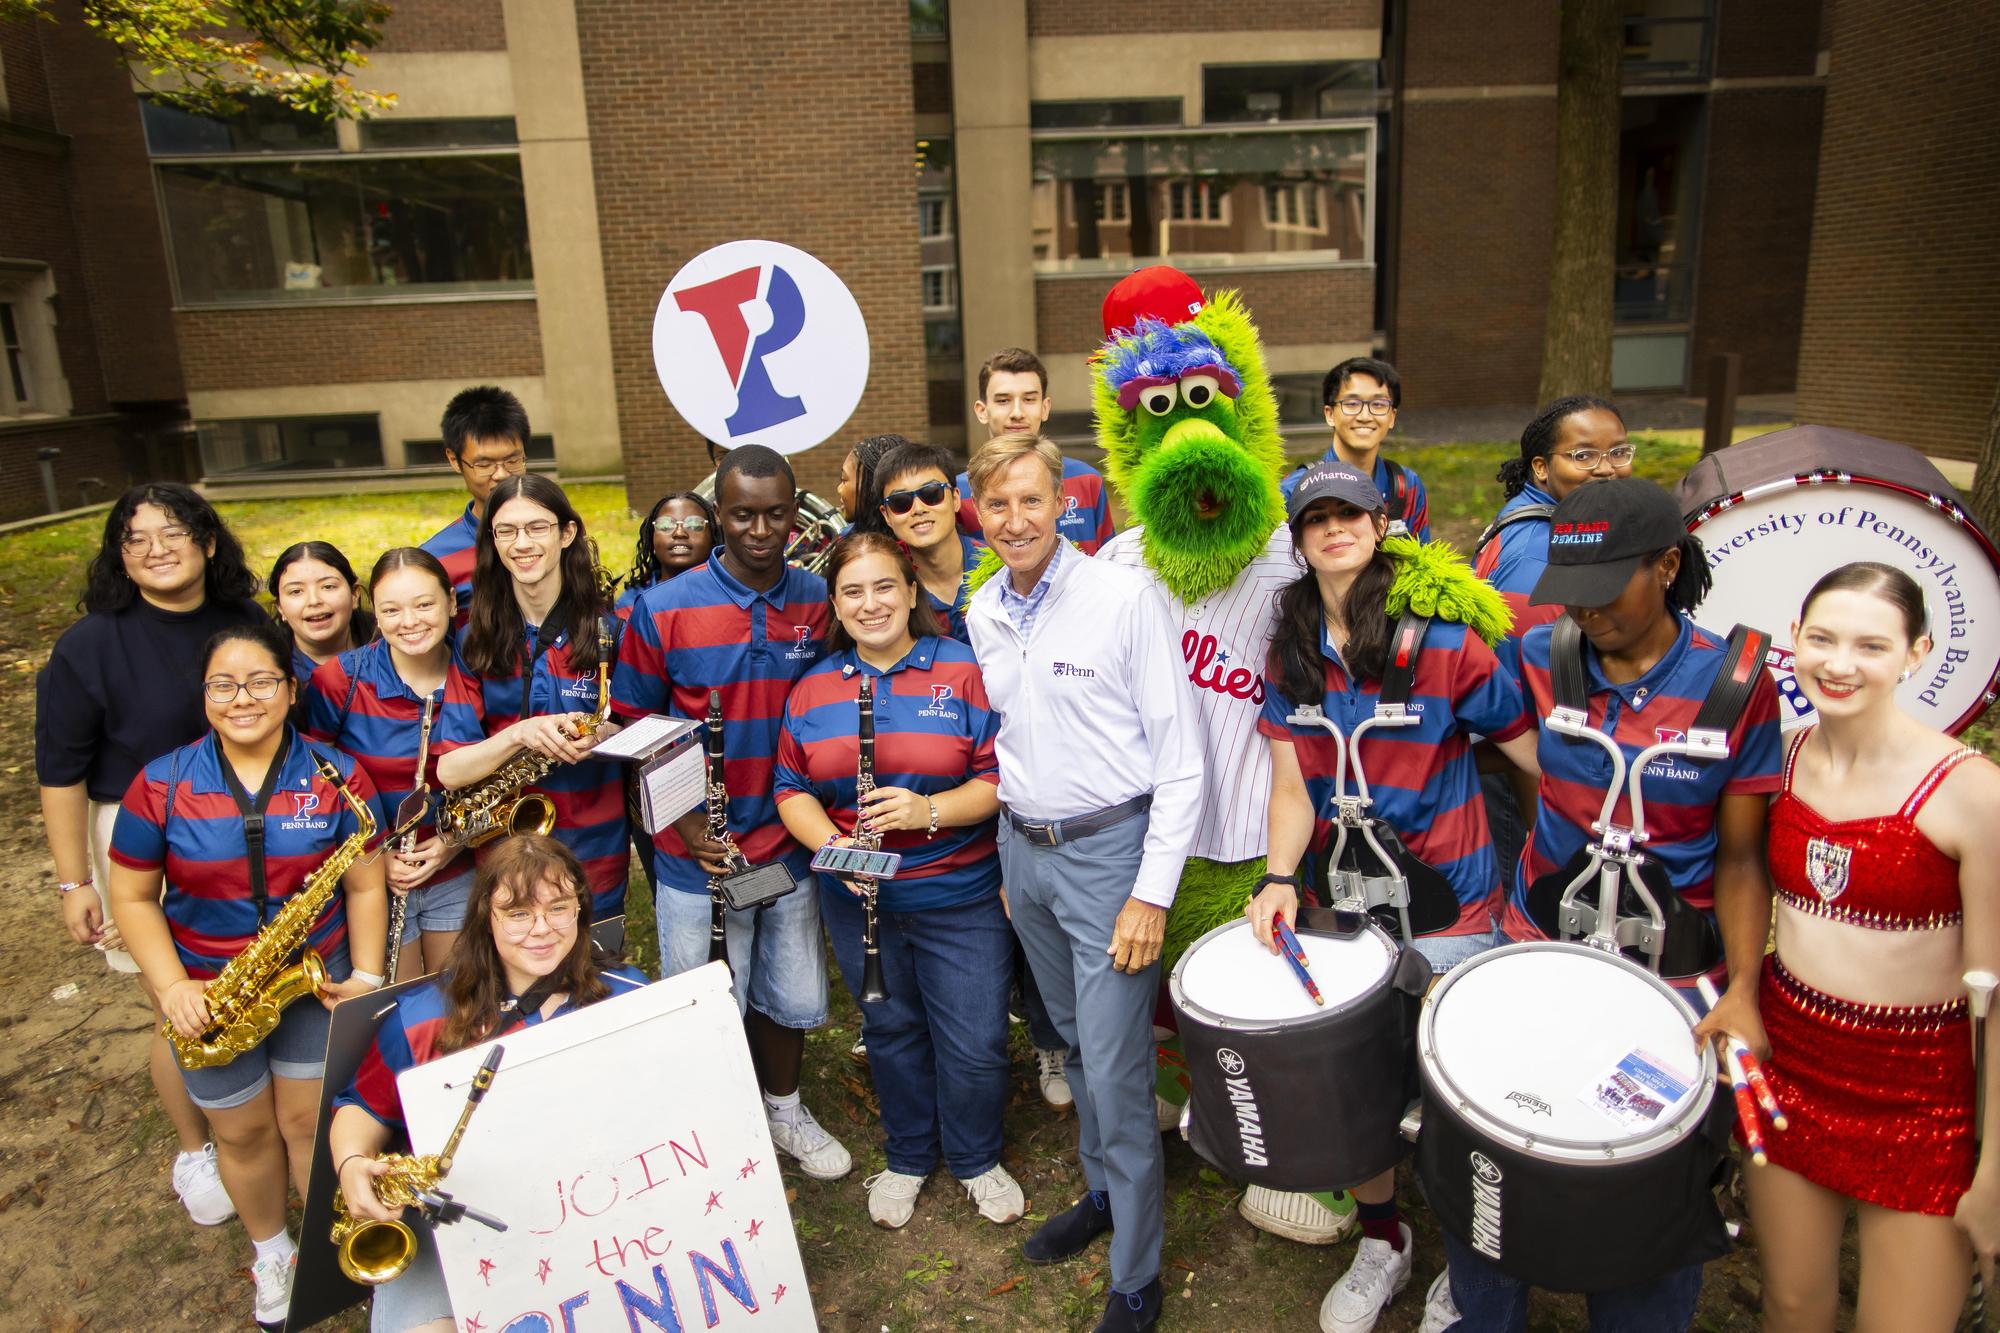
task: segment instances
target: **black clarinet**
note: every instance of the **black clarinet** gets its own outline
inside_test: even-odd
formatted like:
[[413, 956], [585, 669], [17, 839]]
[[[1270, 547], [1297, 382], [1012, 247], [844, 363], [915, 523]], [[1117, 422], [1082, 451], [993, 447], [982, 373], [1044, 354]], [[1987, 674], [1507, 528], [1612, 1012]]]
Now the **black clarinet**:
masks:
[[[710, 690], [706, 721], [705, 746], [707, 830], [710, 838], [728, 847], [728, 796], [725, 779], [724, 758], [724, 729], [721, 696], [719, 690]], [[706, 881], [711, 900], [710, 961], [727, 961], [726, 924], [727, 907], [720, 876], [711, 874]]]
[[[878, 851], [882, 840], [880, 833], [868, 831], [861, 806], [874, 790], [875, 724], [873, 678], [863, 674], [859, 684], [858, 763], [856, 802], [857, 807], [855, 845], [867, 851]], [[864, 924], [863, 929], [864, 971], [859, 998], [862, 1002], [880, 1002], [889, 998], [883, 976], [878, 937], [878, 911], [879, 881], [872, 878], [859, 878], [863, 891]]]

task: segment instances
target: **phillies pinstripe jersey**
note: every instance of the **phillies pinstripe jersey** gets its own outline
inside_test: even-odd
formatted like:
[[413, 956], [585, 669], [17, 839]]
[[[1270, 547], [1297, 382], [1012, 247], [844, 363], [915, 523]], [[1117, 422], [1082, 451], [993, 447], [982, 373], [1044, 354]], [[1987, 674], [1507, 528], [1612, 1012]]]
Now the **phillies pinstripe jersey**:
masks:
[[[548, 796], [558, 817], [552, 834], [574, 853], [588, 877], [593, 896], [593, 919], [602, 920], [622, 913], [629, 865], [629, 828], [624, 789], [624, 765], [620, 761], [588, 759], [558, 766], [528, 789]], [[571, 665], [566, 633], [546, 645], [538, 644], [538, 630], [526, 626], [516, 661], [531, 660], [531, 683], [524, 708], [521, 673], [480, 679], [480, 706], [485, 736], [495, 734], [524, 716], [597, 712], [599, 692], [597, 670], [581, 671]], [[614, 617], [607, 617], [614, 652], [622, 627]]]
[[[1303, 572], [1294, 560], [1290, 529], [1280, 524], [1258, 556], [1228, 586], [1189, 606], [1159, 585], [1180, 631], [1179, 645], [1199, 709], [1205, 754], [1201, 812], [1187, 855], [1232, 863], [1264, 856], [1267, 845], [1267, 812], [1271, 782], [1270, 752], [1257, 731], [1258, 716], [1269, 691], [1263, 675], [1277, 614], [1277, 595]], [[1143, 525], [1127, 529], [1107, 544], [1098, 557], [1144, 571]]]
[[[971, 648], [951, 638], [928, 637], [918, 640], [903, 661], [884, 673], [860, 660], [852, 648], [820, 661], [794, 688], [786, 704], [775, 775], [777, 802], [812, 795], [844, 834], [854, 834], [858, 753], [858, 693], [861, 674], [875, 677], [875, 780], [878, 787], [898, 787], [928, 796], [955, 789], [974, 777], [998, 784], [994, 742], [1000, 719], [991, 710]], [[1001, 881], [993, 818], [975, 825], [940, 829], [934, 839], [918, 829], [887, 833], [881, 847], [904, 857], [896, 878], [881, 883], [881, 902], [886, 911], [913, 912], [960, 905], [995, 893]]]
[[[243, 821], [221, 769], [225, 761], [214, 733], [148, 763], [128, 788], [114, 826], [109, 859], [131, 870], [164, 872], [163, 908], [178, 955], [191, 980], [213, 979], [227, 961], [241, 952], [324, 860], [359, 826], [338, 788], [320, 773], [307, 743], [288, 728], [288, 744], [263, 814], [267, 902], [261, 918], [251, 890]], [[337, 890], [309, 930], [308, 945], [327, 958], [345, 949], [347, 930], [344, 893]], [[355, 796], [371, 808], [380, 841], [388, 821], [374, 786], [352, 756], [318, 746]], [[166, 814], [169, 782], [175, 787], [171, 821]]]
[[[810, 874], [808, 854], [792, 840], [777, 817], [772, 782], [784, 705], [794, 683], [821, 658], [829, 614], [826, 586], [821, 576], [791, 565], [771, 589], [755, 592], [724, 570], [720, 547], [707, 562], [643, 593], [632, 610], [613, 682], [613, 704], [621, 719], [659, 713], [700, 720], [706, 717], [709, 690], [721, 690], [725, 725], [725, 780], [731, 797], [729, 827], [740, 853], [754, 865], [782, 858], [797, 878]], [[691, 893], [706, 893], [706, 875], [671, 825], [654, 837], [656, 872], [660, 885]]]
[[[315, 670], [306, 692], [306, 734], [358, 758], [391, 816], [423, 780], [433, 793], [443, 790], [436, 773], [437, 757], [448, 750], [482, 740], [480, 686], [459, 657], [454, 636], [441, 702], [434, 715], [427, 769], [421, 780], [415, 771], [420, 742], [423, 701], [396, 672], [388, 642], [379, 639], [330, 659]], [[462, 851], [434, 870], [428, 882], [441, 883], [472, 868], [471, 854]], [[434, 821], [427, 818], [417, 831], [420, 841], [435, 833]]]
[[465, 510], [459, 517], [421, 544], [421, 548], [439, 559], [452, 581], [456, 603], [453, 627], [462, 630], [468, 618], [472, 581], [476, 563], [476, 545], [480, 521], [469, 501]]

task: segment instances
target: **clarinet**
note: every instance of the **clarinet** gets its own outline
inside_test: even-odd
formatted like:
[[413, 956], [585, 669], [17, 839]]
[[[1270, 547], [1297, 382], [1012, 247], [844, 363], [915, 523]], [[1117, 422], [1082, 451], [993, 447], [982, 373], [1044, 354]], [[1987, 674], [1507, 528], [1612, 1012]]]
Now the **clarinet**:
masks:
[[[710, 690], [706, 721], [705, 748], [707, 832], [710, 838], [728, 846], [728, 795], [725, 781], [724, 758], [724, 732], [721, 696], [719, 690]], [[710, 961], [727, 961], [726, 926], [727, 907], [720, 876], [711, 874], [706, 881], [711, 900]]]
[[[855, 845], [867, 851], [878, 851], [883, 837], [864, 826], [861, 807], [874, 791], [875, 727], [873, 678], [863, 674], [859, 684], [858, 765], [856, 788], [856, 824]], [[878, 937], [878, 913], [879, 881], [872, 878], [861, 878], [864, 914], [863, 934], [864, 970], [859, 999], [865, 1003], [880, 1002], [889, 998], [883, 976]]]

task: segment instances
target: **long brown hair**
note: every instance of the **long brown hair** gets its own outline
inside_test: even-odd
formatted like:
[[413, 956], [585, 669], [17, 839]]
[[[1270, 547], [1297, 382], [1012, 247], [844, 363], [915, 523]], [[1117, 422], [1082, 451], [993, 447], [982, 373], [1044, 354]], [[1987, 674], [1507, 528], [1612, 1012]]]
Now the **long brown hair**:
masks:
[[505, 972], [498, 957], [491, 911], [532, 903], [543, 883], [562, 885], [575, 895], [579, 904], [575, 941], [553, 974], [557, 978], [556, 991], [570, 995], [572, 1007], [581, 1007], [606, 997], [610, 991], [601, 974], [622, 959], [595, 949], [590, 938], [591, 890], [580, 864], [570, 849], [553, 837], [520, 833], [501, 842], [479, 865], [467, 905], [464, 924], [445, 963], [440, 983], [450, 1007], [438, 1040], [441, 1051], [456, 1051], [484, 1039], [500, 1023], [500, 1006], [509, 996]]
[[551, 537], [559, 542], [562, 530], [575, 525], [576, 537], [558, 556], [562, 588], [543, 630], [543, 643], [553, 642], [556, 634], [567, 635], [568, 663], [578, 674], [594, 673], [599, 665], [597, 623], [610, 610], [600, 603], [589, 541], [583, 521], [559, 485], [545, 477], [531, 473], [505, 478], [490, 493], [476, 540], [476, 560], [468, 622], [461, 649], [466, 664], [481, 677], [506, 678], [516, 673], [525, 626], [509, 575], [498, 554], [492, 531], [495, 516], [508, 501], [522, 498], [555, 514], [559, 529]]
[[828, 652], [843, 652], [856, 646], [838, 616], [836, 593], [839, 575], [845, 565], [866, 555], [877, 554], [888, 556], [895, 564], [901, 578], [917, 593], [909, 619], [909, 631], [914, 639], [943, 636], [947, 633], [920, 586], [913, 564], [906, 550], [894, 538], [881, 533], [857, 530], [839, 539], [830, 549], [824, 575], [827, 586], [830, 611], [827, 644]]

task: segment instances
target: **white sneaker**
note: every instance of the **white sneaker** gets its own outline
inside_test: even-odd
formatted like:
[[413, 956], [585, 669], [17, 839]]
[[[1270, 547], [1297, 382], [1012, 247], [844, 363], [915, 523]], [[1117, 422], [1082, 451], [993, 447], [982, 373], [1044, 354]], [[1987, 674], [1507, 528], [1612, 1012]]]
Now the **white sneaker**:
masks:
[[852, 1169], [852, 1159], [847, 1149], [819, 1125], [801, 1102], [797, 1107], [795, 1118], [768, 1117], [767, 1122], [774, 1143], [778, 1150], [794, 1158], [808, 1177], [820, 1180], [834, 1180], [845, 1176]]
[[1239, 1204], [1239, 1214], [1258, 1229], [1309, 1245], [1329, 1245], [1337, 1242], [1354, 1230], [1358, 1220], [1356, 1210], [1351, 1205], [1341, 1212], [1330, 1210], [1310, 1194], [1285, 1192], [1252, 1184]]
[[1073, 1096], [1066, 1075], [1066, 1050], [1035, 1048], [1035, 1055], [1041, 1095], [1047, 1104], [1058, 1110], [1066, 1110], [1073, 1105]]
[[288, 1315], [294, 1274], [296, 1270], [296, 1252], [281, 1258], [255, 1258], [251, 1269], [255, 1287], [254, 1315], [256, 1322], [268, 1329], [283, 1325]]
[[1323, 1333], [1370, 1333], [1381, 1311], [1409, 1284], [1412, 1255], [1412, 1236], [1409, 1226], [1399, 1223], [1404, 1249], [1397, 1251], [1388, 1242], [1364, 1237], [1346, 1274], [1329, 1290], [1319, 1309], [1319, 1326]]
[[197, 1152], [182, 1152], [177, 1156], [172, 1169], [172, 1185], [191, 1218], [199, 1226], [216, 1226], [235, 1216], [236, 1210], [220, 1179], [214, 1145], [210, 1142]]
[[1021, 1187], [1001, 1165], [997, 1164], [987, 1171], [971, 1179], [960, 1182], [983, 1217], [996, 1224], [1008, 1224], [1019, 1220], [1025, 1213], [1025, 1199]]
[[867, 1050], [865, 1042], [865, 1037], [857, 1036], [849, 1051], [850, 1058], [856, 1062], [865, 1065], [867, 1061]]
[[1444, 1333], [1458, 1323], [1461, 1317], [1453, 1299], [1448, 1270], [1439, 1272], [1428, 1291], [1423, 1319], [1419, 1333]]
[[911, 1220], [918, 1196], [925, 1182], [925, 1177], [903, 1174], [888, 1169], [864, 1179], [863, 1185], [868, 1190], [868, 1209], [871, 1220], [879, 1226], [892, 1229], [901, 1228]]
[[1156, 1094], [1155, 1099], [1156, 1127], [1159, 1132], [1166, 1133], [1177, 1130], [1180, 1124], [1183, 1108]]

